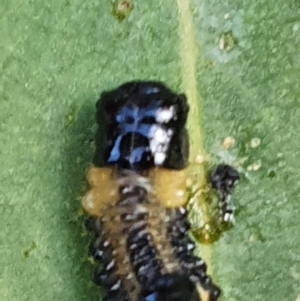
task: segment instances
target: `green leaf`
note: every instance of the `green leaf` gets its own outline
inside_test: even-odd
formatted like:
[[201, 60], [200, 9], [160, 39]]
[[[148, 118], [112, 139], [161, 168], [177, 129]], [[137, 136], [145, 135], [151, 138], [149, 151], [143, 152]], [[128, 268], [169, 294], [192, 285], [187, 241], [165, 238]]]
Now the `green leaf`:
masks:
[[[232, 199], [237, 208], [235, 225], [214, 244], [198, 248], [209, 264], [212, 276], [223, 290], [223, 301], [296, 300], [300, 299], [299, 218], [299, 123], [300, 117], [299, 94], [300, 63], [299, 58], [300, 37], [299, 2], [294, 0], [228, 1], [158, 1], [130, 1], [133, 10], [127, 11], [121, 23], [116, 17], [115, 2], [66, 0], [42, 1], [3, 0], [0, 4], [0, 78], [0, 228], [0, 299], [6, 301], [99, 300], [100, 293], [90, 281], [92, 268], [87, 257], [88, 238], [82, 227], [79, 199], [86, 189], [84, 173], [92, 158], [93, 148], [94, 105], [100, 92], [133, 79], [153, 79], [162, 81], [174, 89], [187, 93], [193, 109], [189, 123], [193, 154], [197, 156], [197, 150], [210, 155], [212, 164], [226, 159], [240, 167], [243, 178]], [[225, 151], [221, 146], [226, 137], [233, 137], [236, 144]], [[204, 179], [203, 167], [200, 163], [200, 174]]]

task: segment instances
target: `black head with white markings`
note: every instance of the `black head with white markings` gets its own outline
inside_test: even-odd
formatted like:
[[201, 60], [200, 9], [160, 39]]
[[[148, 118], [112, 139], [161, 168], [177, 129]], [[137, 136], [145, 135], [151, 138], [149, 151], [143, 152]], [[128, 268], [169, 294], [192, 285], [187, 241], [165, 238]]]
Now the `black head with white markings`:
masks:
[[143, 301], [201, 301], [199, 293], [197, 290], [196, 286], [187, 276], [178, 274], [167, 274], [156, 280], [154, 287], [154, 292], [141, 299]]
[[[97, 122], [104, 125], [104, 136], [97, 135], [96, 148], [96, 152], [103, 148], [104, 152], [103, 165], [113, 165], [123, 169], [144, 170], [154, 166], [160, 166], [173, 169], [180, 169], [186, 166], [188, 155], [188, 139], [185, 127], [188, 111], [187, 101], [185, 95], [181, 94], [177, 94], [173, 92], [163, 84], [158, 82], [144, 82], [137, 81], [127, 83], [114, 90], [102, 94], [97, 104]], [[100, 161], [96, 154], [94, 164], [99, 165]]]

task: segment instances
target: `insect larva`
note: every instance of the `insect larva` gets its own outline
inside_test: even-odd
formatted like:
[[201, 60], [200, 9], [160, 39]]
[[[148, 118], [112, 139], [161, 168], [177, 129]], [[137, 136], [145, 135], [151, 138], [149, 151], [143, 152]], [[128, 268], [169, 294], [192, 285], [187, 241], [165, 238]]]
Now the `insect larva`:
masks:
[[[98, 101], [96, 118], [99, 126], [96, 136], [96, 150], [93, 165], [88, 171], [87, 178], [91, 188], [82, 200], [82, 206], [91, 217], [88, 228], [93, 236], [90, 252], [96, 262], [95, 283], [103, 287], [106, 293], [103, 300], [110, 301], [182, 301], [218, 300], [220, 290], [206, 273], [206, 265], [203, 260], [193, 255], [194, 245], [188, 235], [190, 227], [187, 218], [187, 213], [183, 206], [186, 202], [186, 172], [189, 150], [189, 142], [185, 125], [189, 108], [184, 94], [176, 94], [160, 82], [130, 82], [108, 92], [104, 92]], [[223, 178], [218, 182], [218, 172], [211, 175], [216, 188], [223, 187]]]

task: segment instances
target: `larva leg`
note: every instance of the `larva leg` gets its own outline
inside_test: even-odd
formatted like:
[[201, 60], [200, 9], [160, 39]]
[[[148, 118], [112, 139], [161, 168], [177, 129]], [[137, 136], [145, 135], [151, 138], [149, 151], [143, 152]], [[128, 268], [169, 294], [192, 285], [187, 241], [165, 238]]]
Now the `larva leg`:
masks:
[[103, 210], [107, 205], [114, 204], [117, 200], [118, 195], [117, 186], [115, 180], [113, 176], [113, 170], [110, 168], [90, 167], [87, 173], [87, 179], [89, 184], [91, 188], [82, 199], [81, 201], [83, 209], [87, 212], [89, 216], [96, 216], [100, 217]]
[[233, 222], [234, 218], [233, 214], [234, 210], [234, 207], [231, 201], [231, 195], [233, 191], [236, 184], [240, 178], [238, 171], [232, 167], [228, 165], [224, 164], [220, 164], [210, 175], [211, 185], [212, 183], [212, 188], [218, 192], [219, 196], [220, 204], [219, 202], [220, 209], [221, 221], [225, 223], [229, 223]]

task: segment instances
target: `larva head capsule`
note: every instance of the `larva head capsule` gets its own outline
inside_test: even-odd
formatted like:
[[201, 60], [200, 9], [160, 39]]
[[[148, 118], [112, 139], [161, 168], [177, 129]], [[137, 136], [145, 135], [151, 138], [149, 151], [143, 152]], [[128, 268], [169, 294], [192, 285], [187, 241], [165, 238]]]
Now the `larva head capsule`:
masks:
[[[163, 84], [158, 82], [150, 82], [136, 81], [127, 83], [114, 90], [102, 93], [101, 97], [97, 103], [97, 121], [99, 125], [98, 133], [96, 139], [96, 154], [94, 161], [96, 166], [110, 165], [121, 169], [142, 170], [146, 170], [154, 166], [158, 166], [175, 169], [181, 169], [186, 166], [188, 155], [188, 140], [185, 125], [189, 108], [184, 94], [177, 94], [173, 92]], [[99, 155], [101, 149], [104, 149], [104, 154]]]

